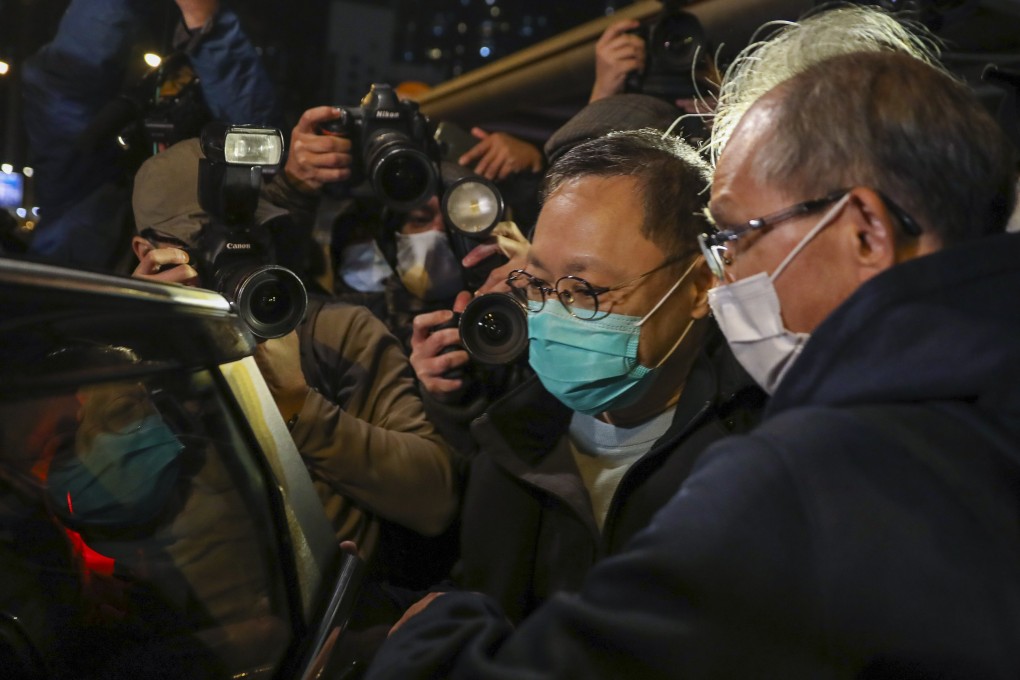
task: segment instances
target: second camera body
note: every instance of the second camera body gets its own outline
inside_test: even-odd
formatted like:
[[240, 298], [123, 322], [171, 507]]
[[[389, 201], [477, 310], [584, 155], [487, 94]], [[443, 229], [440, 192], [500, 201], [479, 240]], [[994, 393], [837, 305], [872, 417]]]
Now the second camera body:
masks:
[[339, 106], [340, 118], [320, 126], [320, 133], [346, 136], [351, 140], [353, 157], [351, 185], [355, 186], [367, 180], [376, 195], [392, 210], [408, 211], [421, 205], [437, 192], [439, 180], [437, 167], [438, 149], [427, 117], [419, 111], [417, 103], [400, 99], [389, 84], [373, 84], [358, 107]]

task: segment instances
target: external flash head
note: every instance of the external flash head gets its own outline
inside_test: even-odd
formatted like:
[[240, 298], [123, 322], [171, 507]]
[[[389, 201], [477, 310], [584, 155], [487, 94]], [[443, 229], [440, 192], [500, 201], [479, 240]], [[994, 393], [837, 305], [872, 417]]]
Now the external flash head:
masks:
[[208, 124], [203, 129], [201, 137], [202, 151], [206, 158], [214, 162], [234, 165], [257, 166], [277, 166], [282, 159], [284, 144], [283, 134], [279, 129], [239, 125], [232, 125], [217, 122]]
[[466, 171], [454, 170], [444, 163], [443, 168], [444, 189], [441, 208], [446, 224], [472, 239], [481, 240], [487, 237], [503, 217], [504, 203], [500, 193], [493, 183], [483, 177]]
[[204, 210], [215, 217], [233, 225], [245, 224], [252, 221], [257, 207], [263, 171], [278, 166], [282, 158], [284, 139], [279, 129], [214, 122], [204, 125], [200, 139], [203, 156], [199, 164], [199, 201]]

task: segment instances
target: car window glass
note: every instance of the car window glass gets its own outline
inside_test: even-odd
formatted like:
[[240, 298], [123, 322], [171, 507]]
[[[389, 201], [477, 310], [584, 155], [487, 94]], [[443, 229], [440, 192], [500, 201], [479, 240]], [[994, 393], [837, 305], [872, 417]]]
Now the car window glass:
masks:
[[200, 371], [69, 387], [54, 394], [0, 402], [0, 565], [5, 577], [0, 588], [3, 634], [18, 640], [51, 677], [163, 677], [218, 678], [271, 676], [294, 637], [279, 556], [281, 552], [264, 477], [211, 374]]

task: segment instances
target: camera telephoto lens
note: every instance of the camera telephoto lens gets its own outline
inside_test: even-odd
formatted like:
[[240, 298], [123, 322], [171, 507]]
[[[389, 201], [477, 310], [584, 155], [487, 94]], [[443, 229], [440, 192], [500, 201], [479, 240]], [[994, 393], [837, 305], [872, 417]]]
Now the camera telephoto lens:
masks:
[[422, 205], [436, 193], [438, 185], [438, 171], [428, 155], [414, 146], [407, 136], [399, 132], [388, 130], [372, 138], [365, 146], [365, 162], [367, 178], [376, 193], [392, 210], [409, 211]]
[[526, 312], [515, 299], [504, 293], [489, 293], [473, 299], [461, 314], [460, 327], [462, 342], [472, 359], [480, 363], [499, 365], [510, 363], [523, 354], [528, 347], [527, 318]]
[[294, 330], [303, 319], [307, 306], [307, 294], [303, 284], [295, 273], [274, 264], [240, 272], [233, 277], [232, 295], [225, 292], [225, 296], [232, 299], [240, 316], [257, 338], [264, 339], [280, 337]]

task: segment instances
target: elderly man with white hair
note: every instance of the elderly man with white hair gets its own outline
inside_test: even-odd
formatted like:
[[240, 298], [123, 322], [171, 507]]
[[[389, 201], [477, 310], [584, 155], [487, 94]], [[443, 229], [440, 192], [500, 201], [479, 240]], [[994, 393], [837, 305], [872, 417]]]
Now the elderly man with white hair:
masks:
[[703, 253], [719, 280], [708, 301], [739, 362], [773, 396], [760, 426], [749, 434], [724, 439], [707, 450], [675, 497], [622, 552], [596, 566], [577, 595], [555, 597], [514, 631], [489, 601], [467, 593], [438, 596], [390, 636], [368, 677], [1013, 678], [1020, 676], [1020, 379], [1020, 237], [1003, 232], [1016, 200], [1014, 154], [1002, 132], [968, 89], [902, 45], [860, 40], [855, 27], [888, 21], [875, 11], [823, 14], [792, 30], [798, 35], [775, 53], [761, 52], [747, 84], [762, 77], [761, 90], [737, 97], [736, 125], [723, 125], [709, 211], [718, 229], [702, 236]]

